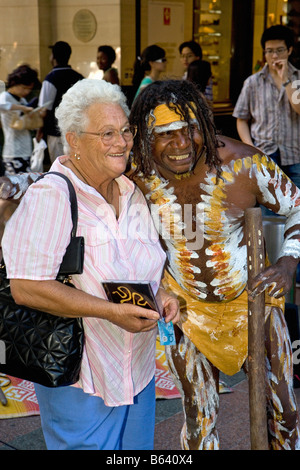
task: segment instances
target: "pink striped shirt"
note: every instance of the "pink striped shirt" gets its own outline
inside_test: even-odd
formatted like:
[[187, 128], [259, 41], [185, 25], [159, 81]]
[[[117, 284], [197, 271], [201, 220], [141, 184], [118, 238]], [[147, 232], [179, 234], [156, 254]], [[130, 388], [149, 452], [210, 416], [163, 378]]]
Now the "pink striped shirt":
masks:
[[[53, 163], [51, 170], [60, 172], [69, 177], [75, 188], [78, 201], [78, 225], [77, 234], [85, 237], [85, 248], [84, 271], [82, 275], [72, 276], [75, 286], [89, 294], [107, 299], [100, 280], [106, 279], [145, 280], [153, 281], [155, 291], [159, 285], [165, 260], [165, 255], [162, 249], [144, 197], [139, 189], [123, 175], [117, 179], [121, 195], [119, 218], [115, 217], [113, 210], [96, 190], [79, 180], [72, 171], [61, 164], [68, 157], [61, 157]], [[68, 186], [64, 180], [54, 175], [49, 175], [29, 188], [16, 211], [7, 224], [2, 242], [3, 251], [9, 278], [40, 280], [55, 279], [65, 250], [69, 242], [72, 225], [70, 212]], [[155, 343], [157, 331], [132, 334], [105, 320], [94, 318], [84, 318], [84, 326], [86, 339], [80, 379], [76, 386], [82, 387], [84, 392], [102, 397], [107, 406], [116, 406], [133, 403], [133, 397], [141, 391], [153, 377], [155, 370]]]

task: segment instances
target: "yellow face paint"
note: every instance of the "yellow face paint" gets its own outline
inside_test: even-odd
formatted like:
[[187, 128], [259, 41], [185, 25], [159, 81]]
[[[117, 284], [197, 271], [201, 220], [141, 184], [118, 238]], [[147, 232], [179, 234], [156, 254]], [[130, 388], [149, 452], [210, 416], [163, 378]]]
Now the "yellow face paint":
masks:
[[[181, 108], [173, 105], [176, 109], [171, 109], [165, 104], [161, 104], [156, 107], [149, 117], [148, 124], [149, 127], [154, 124], [155, 127], [160, 126], [167, 125], [171, 123], [180, 121], [184, 121], [184, 117]], [[189, 112], [191, 119], [196, 119], [195, 114], [190, 109]], [[190, 104], [193, 105], [193, 103]]]

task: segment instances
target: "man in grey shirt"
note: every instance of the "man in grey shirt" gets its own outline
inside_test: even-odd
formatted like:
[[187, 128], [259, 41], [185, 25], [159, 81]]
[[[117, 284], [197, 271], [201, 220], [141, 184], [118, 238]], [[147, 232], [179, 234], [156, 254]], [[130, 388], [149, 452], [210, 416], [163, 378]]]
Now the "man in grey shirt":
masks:
[[296, 90], [300, 85], [300, 72], [288, 61], [293, 49], [293, 35], [290, 29], [282, 25], [275, 25], [265, 30], [260, 41], [264, 51], [266, 63], [262, 70], [247, 78], [245, 82], [233, 112], [233, 116], [237, 118], [237, 131], [242, 141], [250, 145], [257, 147], [273, 159], [300, 189], [300, 90]]

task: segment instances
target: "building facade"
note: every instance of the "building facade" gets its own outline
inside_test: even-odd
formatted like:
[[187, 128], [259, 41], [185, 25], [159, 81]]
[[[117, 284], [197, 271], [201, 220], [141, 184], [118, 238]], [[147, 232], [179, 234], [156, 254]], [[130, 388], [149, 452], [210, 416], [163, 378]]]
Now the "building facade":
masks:
[[211, 61], [213, 76], [214, 107], [216, 115], [230, 115], [245, 78], [262, 66], [263, 58], [260, 43], [260, 37], [265, 27], [278, 23], [286, 24], [294, 29], [296, 45], [299, 45], [300, 25], [300, 0], [169, 0], [165, 2], [161, 0], [96, 0], [92, 1], [72, 0], [0, 0], [0, 80], [5, 81], [8, 73], [23, 62], [38, 70], [40, 81], [51, 70], [49, 46], [60, 40], [66, 41], [72, 46], [71, 66], [87, 77], [101, 77], [102, 72], [97, 69], [96, 56], [98, 45], [109, 44], [116, 50], [117, 56], [116, 64], [124, 91], [130, 96], [134, 60], [147, 45], [156, 43], [165, 49], [168, 61], [165, 78], [180, 78], [183, 72], [181, 66], [178, 47], [181, 42], [194, 39], [202, 46], [204, 59]]

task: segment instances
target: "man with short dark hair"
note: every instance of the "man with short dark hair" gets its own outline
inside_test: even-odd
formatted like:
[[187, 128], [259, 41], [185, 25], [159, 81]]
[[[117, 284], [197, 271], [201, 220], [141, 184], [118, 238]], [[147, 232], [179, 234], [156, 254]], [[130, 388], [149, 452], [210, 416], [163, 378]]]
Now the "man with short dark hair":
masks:
[[56, 108], [59, 104], [64, 93], [79, 80], [84, 78], [81, 74], [71, 68], [72, 67], [68, 64], [72, 51], [70, 46], [67, 42], [61, 41], [57, 41], [54, 45], [49, 47], [53, 50], [50, 58], [53, 68], [43, 81], [39, 99], [39, 106], [43, 106], [46, 105], [47, 110], [47, 114], [44, 121], [43, 133], [44, 137], [47, 141], [48, 150], [51, 162], [52, 163], [56, 157], [63, 154], [63, 148], [60, 133], [57, 127], [57, 122], [54, 113]]
[[261, 44], [265, 55], [266, 63], [262, 70], [252, 75], [246, 79], [240, 95], [234, 109], [233, 116], [237, 118], [237, 130], [242, 141], [258, 148], [273, 159], [293, 181], [300, 189], [300, 109], [299, 88], [300, 72], [288, 61], [293, 49], [293, 33], [289, 28], [282, 25], [275, 25], [265, 30], [261, 39]]
[[189, 72], [190, 64], [196, 61], [204, 70], [205, 76], [207, 73], [207, 82], [204, 88], [203, 92], [209, 102], [213, 103], [213, 84], [212, 79], [211, 68], [210, 63], [202, 59], [202, 49], [199, 43], [193, 40], [190, 41], [186, 41], [180, 44], [179, 48], [180, 56], [181, 61], [184, 69], [183, 79], [190, 79], [192, 82], [194, 74], [190, 70], [190, 74]]
[[185, 73], [186, 74], [189, 64], [196, 60], [201, 60], [202, 58], [202, 49], [200, 45], [195, 41], [191, 40], [192, 41], [186, 41], [180, 44], [179, 48], [180, 56]]

